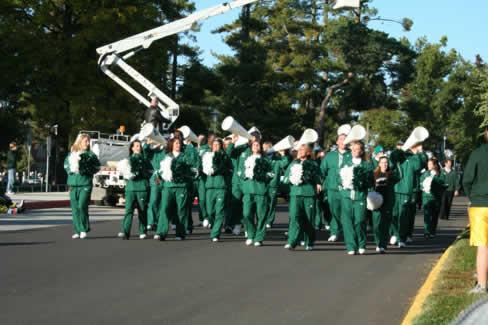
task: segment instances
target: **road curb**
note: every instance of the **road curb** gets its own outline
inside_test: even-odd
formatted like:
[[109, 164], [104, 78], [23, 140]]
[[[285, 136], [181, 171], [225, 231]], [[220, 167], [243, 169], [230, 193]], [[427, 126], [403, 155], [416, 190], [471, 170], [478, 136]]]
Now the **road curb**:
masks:
[[70, 201], [68, 200], [58, 200], [54, 201], [36, 201], [24, 202], [23, 208], [28, 209], [28, 210], [41, 209], [62, 208], [71, 206], [70, 205]]
[[414, 319], [419, 315], [422, 310], [422, 306], [432, 291], [433, 286], [434, 282], [438, 279], [440, 273], [450, 253], [452, 246], [451, 244], [439, 259], [434, 267], [429, 274], [426, 280], [422, 286], [417, 293], [403, 321], [402, 320], [402, 325], [411, 325]]

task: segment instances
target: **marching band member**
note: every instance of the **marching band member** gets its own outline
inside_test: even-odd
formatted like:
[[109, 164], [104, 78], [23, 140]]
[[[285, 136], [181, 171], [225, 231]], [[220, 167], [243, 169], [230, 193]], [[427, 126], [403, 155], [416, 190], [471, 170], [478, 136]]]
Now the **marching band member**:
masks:
[[438, 222], [441, 198], [447, 185], [444, 180], [444, 176], [440, 174], [438, 162], [436, 158], [430, 158], [427, 163], [427, 170], [421, 175], [420, 182], [422, 189], [422, 199], [424, 218], [424, 236], [427, 238], [432, 238], [435, 236]]
[[374, 171], [375, 187], [375, 191], [382, 195], [383, 202], [380, 208], [372, 212], [373, 222], [373, 232], [376, 245], [376, 251], [380, 253], [385, 253], [387, 246], [391, 219], [394, 202], [394, 185], [400, 179], [396, 170], [390, 170], [388, 157], [384, 156], [378, 159], [378, 165]]
[[381, 145], [377, 145], [374, 149], [371, 161], [372, 165], [375, 170], [378, 166], [380, 159], [385, 156], [383, 147]]
[[341, 198], [339, 190], [339, 170], [341, 165], [345, 162], [351, 159], [351, 154], [344, 143], [345, 138], [351, 129], [350, 125], [346, 124], [339, 127], [337, 141], [336, 140], [337, 150], [329, 152], [322, 161], [320, 167], [324, 181], [323, 186], [328, 193], [323, 197], [327, 199], [331, 214], [330, 233], [331, 235], [328, 239], [329, 242], [333, 242], [337, 241], [342, 232], [341, 217]]
[[209, 222], [212, 226], [211, 232], [210, 236], [213, 242], [218, 242], [220, 239], [221, 228], [224, 221], [226, 204], [227, 202], [227, 193], [230, 183], [232, 172], [232, 164], [229, 158], [223, 149], [223, 140], [216, 138], [212, 144], [212, 151], [203, 153], [202, 160], [202, 171], [205, 176], [205, 190], [206, 196], [205, 201], [205, 205], [207, 209], [207, 215]]
[[163, 183], [160, 213], [156, 233], [153, 239], [160, 240], [165, 239], [169, 229], [169, 220], [173, 221], [176, 227], [176, 240], [182, 240], [185, 238], [186, 232], [185, 226], [189, 223], [186, 219], [188, 218], [189, 183], [192, 182], [195, 174], [190, 163], [182, 152], [183, 144], [180, 137], [175, 137], [168, 142], [166, 149], [166, 156], [161, 162], [159, 173]]
[[341, 192], [341, 218], [343, 229], [346, 248], [349, 255], [354, 255], [358, 252], [361, 256], [366, 252], [366, 201], [368, 193], [368, 189], [373, 186], [373, 180], [372, 165], [367, 159], [364, 148], [364, 144], [360, 141], [354, 141], [351, 145], [351, 159], [343, 162], [340, 170]]
[[119, 164], [119, 168], [127, 181], [125, 188], [125, 215], [122, 224], [122, 232], [118, 233], [118, 237], [126, 240], [130, 238], [130, 234], [134, 210], [137, 209], [139, 222], [139, 239], [146, 239], [147, 216], [148, 196], [149, 183], [148, 181], [152, 173], [152, 167], [148, 159], [143, 155], [141, 141], [135, 140], [130, 145], [130, 154], [129, 159], [122, 160]]
[[316, 194], [322, 190], [321, 181], [321, 174], [318, 165], [311, 159], [312, 151], [308, 145], [302, 144], [297, 153], [297, 159], [290, 164], [285, 174], [284, 182], [290, 185], [289, 220], [288, 237], [288, 242], [284, 247], [292, 251], [297, 245], [302, 232], [306, 250], [312, 250], [315, 240], [315, 229], [313, 223], [315, 218]]
[[68, 175], [68, 179], [67, 183], [70, 188], [70, 202], [72, 214], [74, 230], [73, 239], [81, 238], [82, 239], [86, 238], [90, 228], [88, 209], [91, 195], [93, 175], [99, 171], [100, 167], [100, 163], [96, 155], [90, 149], [90, 137], [86, 134], [79, 134], [71, 148], [71, 150], [64, 163], [64, 168]]
[[[237, 235], [241, 232], [240, 225], [243, 220], [243, 206], [242, 175], [241, 174], [244, 169], [244, 161], [252, 154], [251, 149], [248, 143], [242, 145], [236, 146], [237, 141], [239, 140], [239, 136], [236, 134], [232, 134], [232, 143], [227, 147], [227, 152], [231, 159], [233, 159], [234, 170], [232, 178], [231, 201], [231, 222], [234, 227], [233, 233]], [[260, 142], [261, 136], [259, 132], [252, 132], [249, 144], [256, 141]]]
[[247, 235], [246, 245], [261, 246], [265, 236], [266, 228], [266, 221], [268, 206], [268, 189], [269, 183], [273, 176], [271, 163], [267, 158], [262, 156], [262, 149], [259, 141], [251, 141], [251, 154], [245, 159], [240, 171], [242, 181], [243, 203], [243, 219]]
[[192, 214], [193, 200], [197, 193], [197, 179], [199, 176], [198, 169], [200, 165], [200, 157], [197, 148], [195, 148], [189, 138], [185, 139], [182, 132], [180, 130], [176, 130], [173, 136], [181, 139], [183, 144], [182, 151], [187, 161], [191, 166], [196, 176], [194, 181], [188, 183], [188, 202], [187, 200], [188, 207], [187, 212], [188, 214], [186, 220], [185, 229], [188, 234], [191, 234], [193, 231], [193, 221]]
[[286, 155], [285, 151], [281, 151], [278, 153], [273, 151], [271, 142], [266, 142], [263, 144], [263, 148], [271, 162], [273, 175], [268, 185], [268, 206], [266, 220], [266, 228], [271, 228], [275, 221], [276, 207], [278, 199], [278, 189], [280, 182], [281, 177], [288, 166], [290, 162], [290, 157]]
[[439, 218], [442, 219], [448, 220], [449, 218], [453, 197], [459, 195], [459, 191], [460, 185], [458, 174], [454, 168], [453, 170], [453, 162], [452, 158], [447, 158], [445, 161], [445, 165], [441, 172], [448, 186], [444, 192], [442, 196], [441, 204], [440, 209]]
[[165, 158], [165, 151], [160, 144], [153, 143], [150, 139], [143, 147], [145, 156], [148, 158], [152, 166], [153, 173], [149, 181], [150, 192], [149, 197], [149, 201], [147, 211], [147, 230], [155, 230], [158, 222], [159, 211], [161, 199], [162, 186], [162, 182], [158, 177], [158, 169], [159, 171], [161, 161]]
[[[199, 219], [202, 224], [206, 228], [210, 226], [209, 218], [208, 218], [206, 205], [206, 194], [205, 192], [206, 188], [205, 184], [206, 182], [205, 178], [205, 174], [200, 174], [202, 175], [198, 175], [197, 182], [197, 193], [199, 201]], [[200, 155], [201, 159], [206, 152], [212, 152], [211, 147], [214, 141], [215, 137], [214, 133], [209, 133], [207, 138], [203, 134], [199, 138], [200, 141], [198, 149], [199, 157]]]
[[407, 238], [409, 234], [411, 223], [410, 219], [412, 214], [411, 210], [415, 210], [416, 191], [414, 192], [417, 183], [417, 174], [425, 167], [427, 160], [427, 156], [423, 151], [421, 143], [416, 143], [410, 148], [408, 152], [404, 152], [400, 150], [396, 150], [392, 152], [392, 159], [399, 170], [401, 177], [398, 183], [396, 183], [394, 188], [395, 194], [395, 202], [392, 217], [391, 229], [392, 235], [390, 240], [390, 244], [394, 245], [398, 242], [398, 247], [405, 247]]

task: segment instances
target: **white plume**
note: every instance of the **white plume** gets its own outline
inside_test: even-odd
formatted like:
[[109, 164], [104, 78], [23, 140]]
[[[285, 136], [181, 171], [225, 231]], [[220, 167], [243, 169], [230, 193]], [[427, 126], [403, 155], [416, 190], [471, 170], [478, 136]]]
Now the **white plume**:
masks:
[[160, 173], [163, 180], [167, 182], [172, 182], [173, 178], [173, 175], [171, 167], [173, 158], [169, 156], [166, 156], [165, 159], [162, 160], [160, 164]]
[[79, 173], [79, 166], [80, 156], [81, 152], [71, 152], [68, 159], [69, 163], [70, 171], [73, 173]]
[[382, 207], [383, 201], [383, 197], [380, 193], [376, 192], [369, 192], [367, 198], [367, 209], [371, 211], [377, 210]]
[[353, 180], [354, 176], [353, 169], [354, 171], [354, 166], [347, 166], [340, 169], [340, 175], [342, 183], [342, 187], [345, 189], [353, 190]]
[[214, 152], [205, 152], [202, 157], [202, 167], [203, 173], [209, 176], [211, 176], [213, 175], [215, 171], [214, 172], [213, 164]]
[[124, 179], [129, 180], [133, 179], [135, 176], [136, 175], [132, 173], [130, 164], [129, 159], [123, 159], [117, 163], [117, 169], [122, 175]]
[[289, 177], [290, 183], [296, 186], [300, 185], [303, 181], [302, 179], [303, 173], [303, 167], [301, 163], [295, 163], [290, 169], [290, 175]]

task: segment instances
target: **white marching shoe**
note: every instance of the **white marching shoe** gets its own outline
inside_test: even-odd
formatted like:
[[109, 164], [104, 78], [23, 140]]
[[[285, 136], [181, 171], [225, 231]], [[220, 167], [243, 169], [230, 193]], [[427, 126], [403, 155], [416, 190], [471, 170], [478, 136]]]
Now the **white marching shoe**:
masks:
[[305, 246], [305, 241], [300, 241], [300, 246]]
[[325, 225], [325, 230], [329, 231], [330, 230], [330, 226], [329, 225]]
[[385, 249], [382, 247], [376, 247], [376, 252], [381, 253], [381, 254], [385, 253]]
[[241, 231], [241, 225], [235, 225], [233, 228], [232, 233], [237, 236], [240, 235]]
[[79, 239], [80, 237], [80, 235], [78, 234], [73, 234], [72, 237], [72, 239]]
[[123, 232], [119, 232], [117, 235], [118, 238], [122, 238], [126, 236], [125, 235]]
[[139, 239], [144, 240], [142, 239], [146, 239], [147, 235], [145, 234], [140, 234], [139, 237]]
[[397, 237], [395, 236], [391, 236], [390, 240], [390, 244], [393, 245], [395, 245], [397, 242]]
[[217, 238], [212, 238], [212, 242], [219, 242], [220, 241], [219, 238], [215, 237]]
[[206, 219], [202, 222], [204, 223], [202, 224], [204, 228], [208, 228], [209, 226], [209, 221], [210, 220]]
[[406, 247], [406, 243], [404, 242], [399, 242], [398, 245], [399, 248], [403, 248]]
[[153, 239], [156, 240], [160, 240], [161, 239], [160, 235], [154, 235]]
[[366, 251], [366, 249], [362, 248], [361, 247], [358, 251], [360, 255], [364, 255]]
[[413, 238], [411, 237], [407, 237], [406, 239], [406, 243], [413, 243]]
[[270, 224], [266, 224], [266, 229], [270, 229], [271, 227], [271, 225]]
[[246, 247], [247, 246], [251, 246], [253, 242], [251, 239], [247, 239], [245, 242]]
[[350, 255], [354, 255], [357, 253], [354, 251], [348, 251], [347, 254]]
[[308, 246], [304, 249], [307, 251], [312, 251], [313, 250], [313, 246]]
[[255, 247], [259, 247], [263, 245], [262, 244], [261, 242], [255, 242], [254, 245]]
[[181, 241], [183, 240], [183, 238], [178, 236], [174, 238], [176, 239], [174, 240]]
[[85, 239], [87, 237], [87, 233], [85, 232], [81, 232], [80, 235], [80, 239]]
[[336, 235], [332, 235], [328, 238], [328, 242], [335, 242], [337, 241], [337, 237]]
[[290, 250], [294, 250], [294, 246], [293, 248], [290, 244], [286, 244], [284, 247], [285, 249]]

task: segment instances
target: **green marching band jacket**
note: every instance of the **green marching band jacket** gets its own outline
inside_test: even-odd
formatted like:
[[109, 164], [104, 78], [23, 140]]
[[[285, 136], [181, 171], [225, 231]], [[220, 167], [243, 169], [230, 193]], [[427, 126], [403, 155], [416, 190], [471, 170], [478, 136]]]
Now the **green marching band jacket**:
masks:
[[472, 207], [488, 207], [488, 172], [486, 172], [488, 169], [488, 144], [483, 144], [478, 148], [472, 152], [466, 165], [463, 176], [463, 187], [466, 194], [469, 198]]
[[242, 159], [242, 163], [240, 164], [238, 174], [241, 180], [242, 192], [245, 194], [251, 194], [264, 195], [267, 193], [269, 184], [274, 176], [272, 172], [272, 165], [269, 159], [260, 155], [249, 155], [246, 159]]
[[161, 162], [164, 158], [166, 154], [165, 150], [160, 148], [154, 148], [150, 145], [146, 144], [143, 147], [144, 154], [146, 157], [150, 162], [152, 167], [153, 173], [150, 179], [150, 186], [158, 186], [155, 181], [158, 176], [158, 171], [160, 167]]
[[270, 181], [269, 184], [269, 188], [278, 188], [280, 184], [281, 178], [284, 172], [287, 168], [290, 163], [291, 159], [291, 157], [287, 155], [283, 156], [279, 155], [281, 154], [273, 154], [271, 159], [272, 171], [273, 176]]
[[208, 151], [203, 153], [201, 161], [200, 172], [201, 175], [205, 175], [205, 188], [210, 189], [227, 189], [230, 185], [232, 173], [232, 164], [231, 160], [223, 149], [219, 151], [214, 153]]
[[312, 197], [316, 196], [316, 186], [321, 184], [322, 182], [320, 175], [320, 171], [319, 167], [316, 162], [310, 159], [308, 159], [303, 161], [299, 160], [295, 160], [291, 162], [287, 169], [285, 173], [284, 179], [284, 183], [290, 185], [290, 196], [297, 196]]
[[381, 194], [383, 198], [382, 208], [389, 209], [393, 208], [394, 204], [394, 186], [400, 179], [399, 173], [397, 169], [391, 170], [388, 175], [380, 172], [376, 177], [375, 182], [375, 191]]
[[453, 191], [451, 192], [458, 191], [460, 188], [460, 182], [458, 174], [453, 168], [449, 172], [444, 169], [441, 170], [441, 175], [443, 176], [445, 181], [447, 185], [446, 191]]
[[420, 184], [422, 191], [422, 199], [424, 203], [428, 201], [435, 201], [440, 202], [442, 197], [443, 193], [447, 187], [443, 174], [437, 175], [432, 174], [431, 171], [425, 171], [420, 178]]
[[96, 155], [91, 151], [86, 151], [84, 152], [70, 152], [66, 158], [64, 162], [64, 168], [68, 175], [67, 185], [72, 187], [79, 186], [92, 186], [93, 182], [93, 175], [97, 173], [100, 169], [100, 163]]
[[132, 154], [129, 158], [131, 177], [127, 182], [125, 190], [129, 192], [144, 192], [148, 190], [149, 184], [149, 180], [151, 177], [153, 168], [150, 162], [144, 154]]
[[352, 158], [344, 161], [339, 172], [338, 182], [342, 197], [351, 199], [353, 201], [366, 201], [369, 189], [374, 186], [373, 166], [371, 162], [361, 159], [360, 164], [354, 164], [354, 159]]
[[419, 173], [425, 168], [428, 159], [426, 154], [422, 152], [417, 154], [414, 154], [410, 152], [404, 152], [400, 150], [394, 150], [390, 157], [392, 165], [399, 170], [401, 180], [394, 186], [395, 193], [411, 195], [415, 192], [420, 191]]
[[189, 187], [198, 173], [195, 168], [193, 168], [191, 162], [182, 151], [176, 158], [173, 153], [167, 153], [165, 157], [161, 162], [160, 167], [158, 173], [160, 179], [162, 179], [164, 188]]
[[340, 183], [339, 171], [342, 164], [347, 161], [351, 160], [351, 154], [349, 150], [341, 154], [336, 150], [328, 153], [321, 162], [320, 169], [322, 174], [323, 180], [323, 191], [329, 190], [338, 191]]

